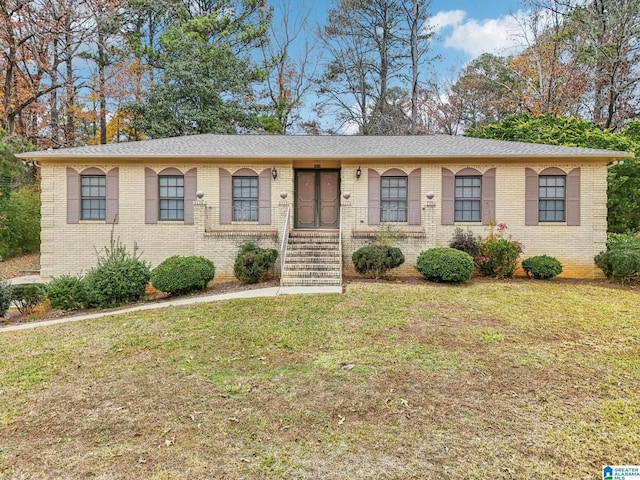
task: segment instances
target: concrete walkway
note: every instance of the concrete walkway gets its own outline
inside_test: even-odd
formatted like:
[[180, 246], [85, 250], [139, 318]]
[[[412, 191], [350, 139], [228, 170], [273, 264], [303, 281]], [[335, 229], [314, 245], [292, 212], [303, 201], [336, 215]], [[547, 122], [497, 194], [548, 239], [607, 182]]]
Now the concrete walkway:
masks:
[[5, 280], [10, 284], [15, 285], [19, 284], [42, 283], [42, 278], [38, 275], [30, 275], [26, 276], [16, 277], [9, 279]]
[[10, 325], [5, 327], [0, 327], [0, 333], [31, 329], [40, 327], [118, 315], [126, 313], [182, 306], [186, 306], [225, 300], [248, 298], [256, 298], [273, 297], [278, 295], [301, 294], [319, 294], [342, 293], [342, 286], [329, 287], [273, 287], [228, 293], [216, 294], [185, 298], [179, 298], [140, 305], [113, 310], [88, 314], [84, 314], [34, 322], [30, 323]]

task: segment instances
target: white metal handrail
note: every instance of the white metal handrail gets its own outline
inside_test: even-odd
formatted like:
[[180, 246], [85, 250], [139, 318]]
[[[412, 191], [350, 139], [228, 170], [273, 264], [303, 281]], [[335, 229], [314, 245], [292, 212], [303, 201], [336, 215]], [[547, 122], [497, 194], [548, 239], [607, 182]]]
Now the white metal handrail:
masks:
[[339, 259], [340, 273], [340, 277], [342, 280], [343, 264], [343, 250], [342, 231], [343, 227], [342, 222], [342, 207], [341, 205], [339, 212], [339, 236], [338, 240], [339, 248]]
[[290, 212], [291, 206], [289, 205], [287, 209], [285, 222], [283, 230], [281, 243], [280, 250], [280, 266], [281, 276], [283, 271], [285, 262], [287, 246], [288, 244], [288, 239], [290, 231]]

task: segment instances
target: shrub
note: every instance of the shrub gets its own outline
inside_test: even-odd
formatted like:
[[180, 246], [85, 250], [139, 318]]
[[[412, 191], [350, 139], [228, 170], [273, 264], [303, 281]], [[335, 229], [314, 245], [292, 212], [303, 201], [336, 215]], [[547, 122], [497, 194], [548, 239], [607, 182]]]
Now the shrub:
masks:
[[103, 308], [114, 307], [137, 301], [143, 297], [150, 277], [149, 266], [145, 262], [131, 258], [130, 259], [108, 262], [91, 270], [85, 278], [88, 296], [88, 306]]
[[559, 275], [562, 271], [562, 266], [560, 262], [553, 257], [545, 255], [540, 256], [536, 256], [525, 259], [522, 263], [522, 267], [526, 274], [536, 279], [549, 279]]
[[86, 308], [88, 303], [88, 295], [85, 281], [80, 277], [66, 275], [55, 278], [50, 282], [47, 295], [50, 303], [53, 308], [64, 310], [76, 310]]
[[631, 249], [615, 248], [615, 249], [600, 253], [594, 259], [596, 264], [603, 272], [606, 277], [611, 280], [618, 281], [622, 283], [629, 282], [636, 282], [640, 281], [640, 250], [636, 249]]
[[150, 270], [148, 264], [140, 259], [137, 246], [135, 243], [133, 253], [128, 252], [126, 248], [118, 239], [114, 239], [112, 233], [110, 246], [104, 248], [104, 255], [97, 251], [98, 266], [91, 270], [84, 279], [87, 290], [89, 307], [113, 307], [136, 301], [143, 297], [150, 275]]
[[420, 253], [417, 260], [416, 268], [422, 275], [425, 279], [436, 282], [453, 283], [460, 283], [469, 280], [473, 274], [474, 265], [472, 257], [468, 253], [452, 248], [442, 247], [427, 250]]
[[522, 252], [522, 247], [519, 243], [509, 239], [501, 238], [496, 239], [490, 239], [486, 240], [481, 243], [481, 256], [476, 258], [476, 264], [480, 273], [485, 276], [500, 278], [512, 278], [517, 267], [519, 257]]
[[519, 257], [523, 250], [523, 246], [519, 241], [512, 239], [511, 235], [505, 235], [508, 228], [506, 224], [501, 223], [496, 225], [491, 224], [490, 229], [490, 233], [487, 238], [479, 239], [480, 253], [474, 259], [479, 272], [485, 276], [500, 278], [512, 278], [517, 267]]
[[449, 247], [467, 253], [473, 258], [479, 256], [481, 252], [481, 246], [470, 230], [466, 231], [459, 227], [455, 229], [449, 244]]
[[610, 250], [622, 248], [623, 249], [640, 249], [640, 236], [630, 234], [608, 233], [607, 236], [607, 249]]
[[234, 263], [234, 275], [240, 282], [252, 284], [266, 279], [272, 275], [274, 270], [275, 262], [278, 257], [278, 252], [274, 249], [266, 249], [259, 247], [255, 242], [247, 242], [241, 246]]
[[382, 278], [386, 272], [403, 264], [405, 260], [403, 253], [399, 248], [386, 245], [372, 244], [360, 248], [352, 254], [352, 261], [357, 272], [372, 278]]
[[8, 310], [11, 304], [12, 292], [13, 287], [9, 283], [4, 281], [0, 281], [0, 317], [4, 316]]
[[215, 277], [215, 268], [213, 262], [206, 258], [199, 256], [173, 256], [166, 259], [152, 270], [150, 280], [152, 285], [157, 289], [163, 292], [171, 294], [182, 294], [198, 290], [204, 290], [209, 282]]
[[374, 240], [374, 244], [386, 246], [392, 246], [397, 238], [400, 232], [400, 228], [398, 225], [391, 223], [381, 223], [375, 233]]
[[19, 312], [24, 315], [32, 312], [34, 308], [46, 298], [47, 294], [47, 285], [40, 283], [33, 283], [29, 284], [19, 284], [14, 286], [11, 297]]

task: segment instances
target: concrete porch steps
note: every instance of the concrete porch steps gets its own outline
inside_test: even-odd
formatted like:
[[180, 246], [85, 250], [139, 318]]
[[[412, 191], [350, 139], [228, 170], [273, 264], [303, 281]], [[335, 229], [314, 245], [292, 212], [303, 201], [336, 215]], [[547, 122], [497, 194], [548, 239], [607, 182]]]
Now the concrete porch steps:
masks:
[[281, 286], [340, 286], [342, 282], [342, 276], [339, 243], [339, 232], [335, 230], [295, 230], [290, 232], [285, 261], [281, 274]]

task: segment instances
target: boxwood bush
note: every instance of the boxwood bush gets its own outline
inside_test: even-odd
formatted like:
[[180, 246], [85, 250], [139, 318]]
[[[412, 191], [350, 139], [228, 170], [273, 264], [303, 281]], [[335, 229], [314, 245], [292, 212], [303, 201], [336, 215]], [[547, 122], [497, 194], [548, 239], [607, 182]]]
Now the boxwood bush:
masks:
[[234, 275], [242, 283], [252, 284], [266, 279], [273, 275], [276, 260], [279, 255], [276, 249], [266, 249], [259, 246], [253, 242], [247, 242], [241, 246], [234, 263]]
[[64, 275], [53, 279], [49, 284], [47, 295], [52, 308], [64, 310], [79, 310], [87, 307], [88, 301], [88, 294], [84, 279], [79, 276]]
[[4, 316], [8, 310], [11, 304], [12, 287], [9, 283], [4, 281], [0, 281], [0, 317]]
[[436, 282], [451, 283], [460, 283], [469, 280], [473, 274], [474, 266], [472, 257], [467, 253], [457, 249], [445, 247], [440, 247], [427, 250], [420, 253], [415, 266], [425, 279]]
[[46, 298], [47, 294], [47, 285], [40, 283], [31, 283], [27, 284], [19, 284], [14, 286], [13, 288], [11, 297], [14, 304], [20, 313], [24, 315], [32, 312], [34, 308]]
[[640, 282], [640, 249], [635, 249], [615, 248], [604, 252], [602, 252], [595, 257], [595, 263], [603, 272], [608, 279], [623, 283], [628, 282]]
[[559, 275], [562, 271], [562, 266], [560, 262], [553, 257], [545, 255], [540, 256], [536, 256], [525, 259], [522, 263], [522, 267], [526, 274], [536, 279], [549, 279]]
[[372, 244], [360, 248], [352, 254], [352, 261], [357, 272], [372, 278], [378, 279], [384, 277], [388, 271], [403, 264], [405, 260], [403, 253], [399, 248], [386, 245]]
[[156, 289], [169, 294], [182, 294], [205, 289], [207, 285], [215, 276], [215, 267], [212, 261], [201, 256], [173, 256], [166, 259], [152, 270], [150, 279], [151, 283]]

